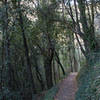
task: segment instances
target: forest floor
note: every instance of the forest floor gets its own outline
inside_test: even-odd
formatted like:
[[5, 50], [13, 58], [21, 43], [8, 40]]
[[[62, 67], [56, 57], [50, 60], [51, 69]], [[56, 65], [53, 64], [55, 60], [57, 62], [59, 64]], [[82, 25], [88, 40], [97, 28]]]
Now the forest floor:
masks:
[[75, 94], [77, 90], [77, 83], [76, 79], [77, 73], [70, 73], [68, 77], [62, 80], [60, 84], [59, 85], [59, 89], [55, 97], [54, 96], [54, 100], [75, 100]]

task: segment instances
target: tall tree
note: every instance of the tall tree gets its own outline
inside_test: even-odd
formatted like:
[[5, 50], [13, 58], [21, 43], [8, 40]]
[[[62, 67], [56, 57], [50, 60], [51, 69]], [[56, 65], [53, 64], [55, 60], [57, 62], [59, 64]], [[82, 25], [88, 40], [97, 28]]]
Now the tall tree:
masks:
[[[94, 20], [94, 12], [95, 14], [94, 7], [94, 2], [96, 1], [92, 0], [88, 3], [88, 1], [86, 0], [74, 0], [74, 6], [75, 12], [73, 9], [73, 5], [71, 4], [71, 0], [69, 0], [67, 4], [69, 5], [65, 5], [65, 7], [72, 20], [74, 26], [72, 31], [74, 31], [72, 32], [76, 34], [74, 35], [78, 35], [83, 39], [84, 43], [85, 49], [82, 47], [81, 43], [79, 43], [81, 47], [81, 49], [83, 53], [87, 59], [88, 61], [88, 56], [87, 54], [91, 52], [100, 50], [99, 44], [98, 43], [95, 37]], [[62, 2], [65, 4], [66, 4], [64, 1]], [[86, 13], [88, 10], [88, 14]], [[80, 42], [79, 39], [78, 42]], [[88, 19], [89, 17], [89, 21]]]
[[6, 72], [7, 76], [5, 77], [9, 76], [8, 79], [4, 80], [7, 81], [7, 84], [6, 84], [10, 90], [16, 89], [15, 88], [14, 83], [15, 85], [15, 80], [13, 66], [11, 66], [10, 53], [10, 32], [8, 31], [9, 29], [9, 24], [8, 26], [9, 22], [9, 17], [8, 12], [9, 8], [8, 4], [8, 0], [4, 0], [4, 2], [2, 2], [5, 8], [4, 15], [4, 19], [2, 16], [3, 23], [2, 21], [3, 25], [2, 23], [3, 29], [3, 44], [1, 45], [4, 45], [5, 53], [5, 64], [6, 70], [7, 74]]
[[[24, 49], [25, 49], [26, 62], [27, 61], [27, 74], [28, 74], [28, 79], [30, 83], [29, 83], [30, 85], [29, 85], [29, 88], [31, 90], [32, 93], [34, 92], [34, 93], [36, 93], [36, 90], [35, 90], [35, 84], [34, 83], [33, 75], [32, 75], [32, 67], [31, 66], [30, 58], [29, 58], [29, 49], [28, 48], [27, 40], [26, 41], [25, 30], [24, 30], [24, 22], [23, 22], [23, 16], [22, 16], [21, 6], [20, 6], [20, 1], [18, 1], [18, 9], [19, 9], [18, 14], [19, 14], [19, 24], [22, 32], [22, 31], [23, 43], [24, 44]], [[29, 97], [28, 99], [30, 98], [30, 100], [32, 99], [32, 97]], [[32, 94], [30, 96], [32, 96]], [[32, 91], [34, 91], [32, 92]], [[32, 89], [32, 90], [31, 90]], [[26, 98], [27, 99], [27, 98]]]

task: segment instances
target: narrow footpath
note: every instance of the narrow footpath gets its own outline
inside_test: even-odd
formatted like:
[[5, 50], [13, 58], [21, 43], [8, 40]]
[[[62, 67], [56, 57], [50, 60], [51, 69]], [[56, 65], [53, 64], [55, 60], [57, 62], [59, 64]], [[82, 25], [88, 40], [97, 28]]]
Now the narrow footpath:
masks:
[[76, 79], [77, 73], [70, 73], [68, 77], [62, 80], [60, 84], [59, 85], [59, 90], [54, 99], [55, 100], [75, 100], [75, 94], [77, 90], [77, 83]]

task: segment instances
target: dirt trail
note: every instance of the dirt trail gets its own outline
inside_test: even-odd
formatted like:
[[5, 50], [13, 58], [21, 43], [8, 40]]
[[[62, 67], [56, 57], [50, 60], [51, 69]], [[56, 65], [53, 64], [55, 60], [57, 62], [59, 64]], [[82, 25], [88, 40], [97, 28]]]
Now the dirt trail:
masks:
[[70, 73], [70, 74], [67, 78], [63, 79], [63, 80], [59, 85], [59, 90], [54, 99], [55, 100], [75, 100], [75, 94], [77, 90], [77, 86], [76, 77], [77, 73]]

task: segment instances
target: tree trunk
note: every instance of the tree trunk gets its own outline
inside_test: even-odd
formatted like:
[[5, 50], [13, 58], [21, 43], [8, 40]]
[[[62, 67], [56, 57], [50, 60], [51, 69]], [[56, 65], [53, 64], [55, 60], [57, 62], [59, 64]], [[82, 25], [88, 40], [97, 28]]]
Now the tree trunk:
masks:
[[80, 19], [82, 24], [82, 28], [84, 33], [84, 37], [83, 38], [85, 46], [86, 51], [86, 55], [87, 54], [92, 51], [98, 51], [100, 48], [97, 42], [95, 37], [94, 26], [94, 11], [93, 8], [94, 10], [93, 5], [92, 2], [93, 4], [93, 0], [92, 1], [91, 5], [92, 5], [91, 10], [91, 14], [92, 18], [90, 19], [92, 19], [90, 24], [89, 22], [90, 26], [89, 27], [88, 22], [86, 15], [86, 14], [85, 10], [86, 12], [85, 4], [85, 0], [78, 0], [80, 15]]
[[44, 65], [46, 78], [47, 86], [48, 90], [49, 89], [53, 86], [52, 73], [52, 58], [50, 57], [46, 57], [45, 60]]
[[[20, 1], [18, 1], [18, 8], [20, 9], [18, 13], [19, 15], [19, 22], [22, 33], [23, 40], [25, 52], [25, 55], [27, 63], [27, 69], [26, 67], [28, 77], [27, 80], [29, 83], [28, 88], [27, 86], [25, 90], [24, 89], [23, 91], [23, 95], [24, 95], [23, 99], [26, 100], [32, 100], [32, 94], [35, 93], [36, 93], [35, 86], [32, 73], [32, 69], [30, 60], [29, 55], [29, 51], [26, 38], [25, 35], [24, 26], [22, 25], [24, 25], [23, 21], [22, 14], [20, 6]], [[28, 89], [27, 92], [25, 92], [26, 89]]]
[[9, 38], [10, 34], [9, 36], [10, 33], [8, 31], [8, 1], [6, 0], [4, 1], [5, 9], [5, 20], [3, 17], [3, 38], [5, 42], [4, 41], [5, 49], [5, 59], [6, 65], [4, 66], [8, 69], [6, 70], [7, 72], [6, 71], [7, 77], [6, 75], [7, 79], [5, 80], [7, 84], [6, 84], [10, 90], [14, 90], [15, 88], [15, 82], [14, 71], [11, 64], [10, 57], [10, 36]]

